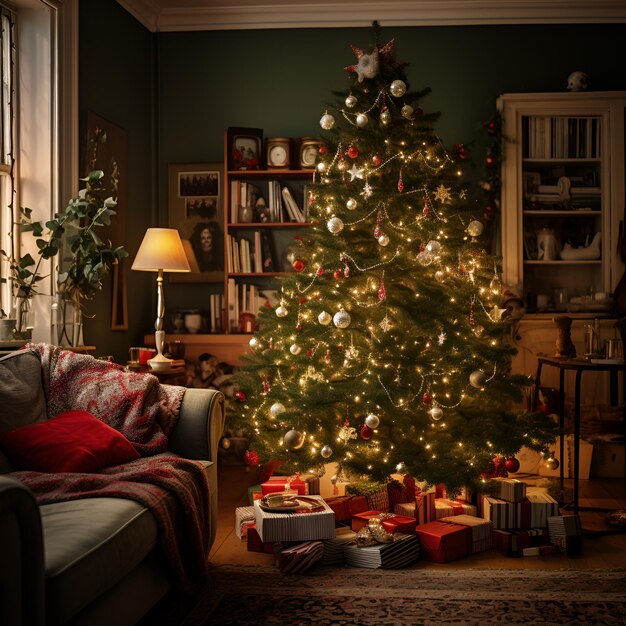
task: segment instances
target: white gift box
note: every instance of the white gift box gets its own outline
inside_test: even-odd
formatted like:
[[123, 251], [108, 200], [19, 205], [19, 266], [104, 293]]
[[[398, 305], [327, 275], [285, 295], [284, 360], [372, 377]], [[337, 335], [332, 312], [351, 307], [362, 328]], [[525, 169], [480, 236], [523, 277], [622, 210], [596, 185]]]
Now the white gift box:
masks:
[[260, 505], [260, 500], [255, 500], [254, 505], [256, 530], [263, 542], [272, 542], [305, 541], [331, 539], [335, 537], [335, 513], [326, 503], [321, 496], [311, 495], [306, 498], [317, 500], [324, 509], [317, 511], [277, 513], [263, 510]]

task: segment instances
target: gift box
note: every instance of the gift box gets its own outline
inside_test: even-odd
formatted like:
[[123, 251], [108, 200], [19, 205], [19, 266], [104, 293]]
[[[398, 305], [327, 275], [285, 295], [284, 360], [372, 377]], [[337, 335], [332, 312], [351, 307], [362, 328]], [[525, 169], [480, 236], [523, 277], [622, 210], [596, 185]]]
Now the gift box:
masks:
[[435, 498], [435, 519], [439, 519], [445, 517], [464, 515], [475, 516], [477, 515], [477, 507], [467, 502], [451, 500], [443, 498]]
[[235, 531], [238, 538], [244, 540], [247, 536], [247, 531], [250, 526], [254, 524], [255, 518], [253, 505], [246, 507], [239, 507], [235, 509]]
[[351, 528], [353, 532], [358, 532], [362, 528], [368, 524], [370, 519], [375, 518], [380, 518], [381, 512], [377, 510], [368, 510], [352, 515], [351, 520]]
[[322, 559], [324, 549], [321, 541], [308, 541], [284, 548], [280, 550], [277, 556], [277, 563], [281, 573], [300, 574], [305, 572]]
[[527, 484], [519, 480], [507, 478], [495, 478], [489, 485], [494, 487], [494, 492], [490, 494], [502, 500], [510, 502], [517, 502], [523, 500], [526, 496]]
[[262, 488], [261, 490], [261, 485], [255, 485], [248, 488], [248, 500], [250, 505], [253, 505], [254, 501], [263, 497]]
[[261, 484], [261, 488], [263, 496], [273, 493], [278, 493], [291, 490], [296, 492], [299, 495], [306, 495], [307, 489], [305, 482], [300, 477], [298, 473], [294, 476], [272, 476], [265, 482]]
[[397, 515], [392, 515], [381, 520], [382, 527], [388, 532], [392, 534], [396, 533], [409, 534], [415, 534], [416, 520], [414, 517]]
[[416, 535], [398, 533], [394, 535], [394, 540], [390, 542], [363, 547], [358, 547], [354, 541], [344, 544], [342, 548], [344, 553], [346, 564], [355, 567], [395, 569], [405, 567], [419, 559], [421, 548]]
[[365, 495], [367, 502], [368, 508], [371, 510], [378, 510], [384, 512], [389, 512], [389, 499], [387, 489], [386, 487], [379, 491]]
[[251, 524], [248, 528], [247, 535], [247, 550], [250, 551], [272, 554], [274, 551], [274, 546], [273, 542], [263, 542], [256, 528], [255, 524]]
[[532, 493], [527, 489], [527, 497], [519, 502], [509, 502], [490, 496], [482, 496], [482, 517], [493, 522], [494, 528], [505, 529], [538, 528], [547, 526], [547, 517], [558, 514], [558, 504], [548, 493]]
[[323, 554], [319, 565], [343, 565], [345, 562], [345, 556], [342, 548], [345, 544], [356, 541], [356, 533], [346, 527], [340, 527], [336, 529], [334, 538], [323, 541]]
[[342, 497], [331, 498], [327, 498], [326, 502], [330, 508], [334, 511], [336, 521], [350, 521], [351, 517], [350, 508], [348, 502], [350, 498], [349, 496], [340, 496]]
[[463, 514], [455, 516], [441, 519], [439, 521], [459, 524], [469, 527], [471, 531], [471, 540], [469, 546], [470, 553], [478, 553], [490, 549], [492, 545], [492, 523], [488, 520], [476, 516]]
[[578, 515], [568, 515], [564, 516], [554, 516], [548, 517], [548, 531], [550, 542], [559, 548], [561, 551], [569, 556], [575, 556], [580, 554], [582, 549], [582, 528], [580, 519]]
[[255, 523], [257, 531], [263, 542], [273, 542], [304, 541], [328, 539], [335, 537], [335, 513], [327, 503], [319, 496], [308, 496], [307, 498], [319, 504], [319, 510], [301, 511], [303, 510], [284, 513], [267, 511], [261, 508], [259, 500], [254, 502], [255, 512]]
[[399, 515], [407, 517], [412, 517], [415, 521], [416, 515], [416, 508], [415, 499], [411, 502], [403, 503], [399, 503], [394, 506], [393, 511], [396, 515]]
[[470, 527], [454, 523], [438, 521], [434, 521], [416, 526], [416, 534], [420, 542], [421, 554], [425, 560], [441, 563], [446, 563], [467, 556], [472, 539]]
[[522, 556], [542, 556], [555, 554], [559, 552], [558, 547], [553, 545], [543, 545], [539, 546], [524, 548], [522, 552]]
[[418, 524], [424, 524], [436, 520], [435, 497], [435, 490], [434, 488], [428, 491], [422, 491], [416, 494], [415, 504], [416, 502], [415, 515]]
[[546, 544], [548, 540], [545, 528], [537, 528], [533, 529], [513, 530], [492, 529], [492, 547], [507, 556], [512, 557], [519, 557], [523, 556], [523, 550], [527, 548], [540, 546]]

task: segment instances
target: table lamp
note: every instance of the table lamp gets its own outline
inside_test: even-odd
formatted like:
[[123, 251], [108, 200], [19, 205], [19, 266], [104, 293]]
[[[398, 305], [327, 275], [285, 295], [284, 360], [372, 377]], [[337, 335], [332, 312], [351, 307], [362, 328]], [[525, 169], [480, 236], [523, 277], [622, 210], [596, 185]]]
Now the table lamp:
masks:
[[163, 355], [163, 349], [165, 334], [163, 323], [165, 310], [163, 286], [163, 272], [190, 272], [190, 266], [177, 229], [161, 228], [148, 228], [145, 234], [132, 266], [133, 270], [158, 272], [157, 277], [157, 316], [155, 324], [155, 338], [157, 355], [147, 362], [153, 370], [163, 370], [171, 367], [172, 361]]

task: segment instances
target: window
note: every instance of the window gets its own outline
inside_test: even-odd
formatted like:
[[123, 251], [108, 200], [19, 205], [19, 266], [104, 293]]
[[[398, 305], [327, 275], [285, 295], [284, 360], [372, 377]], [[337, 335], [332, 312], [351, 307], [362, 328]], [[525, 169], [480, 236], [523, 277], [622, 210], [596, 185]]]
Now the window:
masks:
[[[11, 8], [0, 1], [0, 11], [2, 22], [0, 46], [2, 81], [0, 124], [0, 241], [2, 249], [17, 256], [29, 251], [34, 257], [37, 252], [34, 237], [26, 236], [20, 242], [12, 226], [21, 206], [30, 207], [34, 219], [46, 222], [57, 212], [66, 199], [75, 195], [78, 185], [78, 145], [77, 50], [78, 0], [11, 0]], [[46, 294], [34, 298], [35, 326], [33, 341], [51, 341], [51, 296], [54, 292], [54, 268], [51, 262], [48, 268], [49, 278], [39, 291]], [[0, 306], [6, 311], [11, 302], [8, 284], [0, 283]], [[0, 277], [7, 277], [7, 265], [4, 261], [0, 266]]]

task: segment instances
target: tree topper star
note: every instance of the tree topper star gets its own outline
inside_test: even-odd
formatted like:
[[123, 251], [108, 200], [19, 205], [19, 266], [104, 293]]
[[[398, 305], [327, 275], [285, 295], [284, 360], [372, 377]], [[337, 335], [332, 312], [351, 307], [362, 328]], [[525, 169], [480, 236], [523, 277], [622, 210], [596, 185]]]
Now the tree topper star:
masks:
[[374, 48], [370, 54], [365, 54], [362, 49], [356, 46], [352, 45], [351, 48], [357, 59], [357, 64], [345, 67], [344, 69], [348, 71], [357, 73], [358, 78], [358, 82], [362, 82], [366, 78], [373, 78], [378, 74], [379, 64], [379, 56], [378, 49]]
[[350, 181], [354, 181], [356, 179], [354, 178], [363, 179], [364, 177], [364, 168], [357, 168], [356, 164], [353, 164], [352, 168], [347, 172], [351, 175]]

